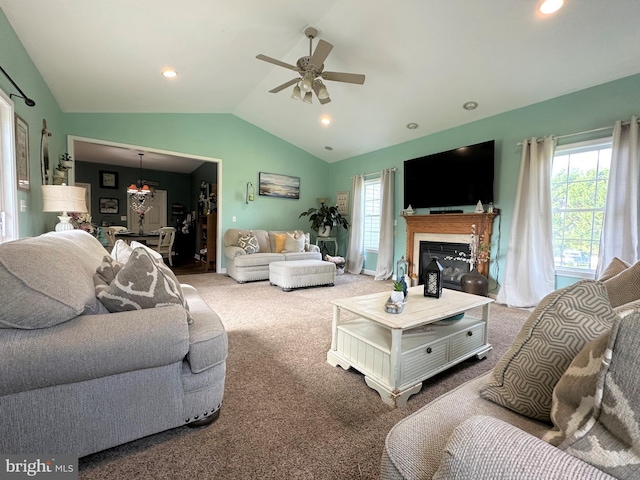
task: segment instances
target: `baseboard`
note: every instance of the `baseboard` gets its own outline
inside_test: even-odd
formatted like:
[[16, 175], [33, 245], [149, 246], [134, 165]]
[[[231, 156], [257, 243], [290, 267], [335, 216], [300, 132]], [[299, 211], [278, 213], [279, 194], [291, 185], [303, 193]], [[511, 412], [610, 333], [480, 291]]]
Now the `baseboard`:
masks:
[[372, 270], [370, 270], [364, 269], [362, 272], [363, 274], [371, 276], [375, 276], [376, 272]]

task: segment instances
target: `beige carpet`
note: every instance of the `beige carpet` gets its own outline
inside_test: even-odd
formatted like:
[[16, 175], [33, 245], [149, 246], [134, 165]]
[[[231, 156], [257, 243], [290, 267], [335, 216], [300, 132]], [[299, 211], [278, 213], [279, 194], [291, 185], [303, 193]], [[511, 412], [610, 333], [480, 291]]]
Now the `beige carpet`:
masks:
[[420, 393], [410, 398], [406, 408], [394, 409], [382, 403], [378, 394], [366, 386], [363, 376], [356, 371], [332, 367], [326, 363], [326, 353], [330, 346], [332, 309], [330, 299], [391, 290], [391, 281], [377, 282], [366, 276], [342, 275], [337, 277], [336, 286], [304, 289], [286, 293], [264, 281], [240, 285], [222, 274], [182, 275], [179, 281], [194, 285], [212, 308], [220, 315], [229, 335], [229, 350], [225, 396], [219, 420], [209, 427], [197, 430], [181, 427], [80, 459], [80, 479], [337, 479], [378, 478], [380, 458], [386, 434], [395, 423], [455, 386], [490, 369], [512, 341], [529, 313], [492, 304], [489, 337], [495, 351], [486, 361], [469, 360], [425, 382]]

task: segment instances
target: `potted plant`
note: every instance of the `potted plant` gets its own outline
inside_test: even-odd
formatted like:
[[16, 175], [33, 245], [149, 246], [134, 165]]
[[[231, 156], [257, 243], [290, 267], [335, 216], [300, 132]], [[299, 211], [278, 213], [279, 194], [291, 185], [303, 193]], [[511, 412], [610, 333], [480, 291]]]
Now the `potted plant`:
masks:
[[317, 232], [318, 236], [325, 237], [330, 236], [331, 228], [335, 226], [342, 227], [348, 230], [349, 224], [347, 220], [338, 212], [337, 206], [327, 206], [323, 203], [320, 208], [311, 208], [306, 211], [301, 213], [298, 217], [308, 216], [311, 223], [311, 229]]
[[396, 281], [393, 285], [393, 290], [391, 294], [390, 298], [393, 303], [400, 304], [404, 302], [405, 296], [404, 287], [404, 283], [400, 281]]

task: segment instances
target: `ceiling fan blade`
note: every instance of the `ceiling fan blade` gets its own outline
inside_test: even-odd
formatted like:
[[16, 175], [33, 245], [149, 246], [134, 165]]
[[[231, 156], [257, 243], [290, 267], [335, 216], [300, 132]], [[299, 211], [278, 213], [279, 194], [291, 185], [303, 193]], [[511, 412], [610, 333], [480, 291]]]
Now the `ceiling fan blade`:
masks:
[[319, 68], [322, 66], [324, 62], [333, 48], [333, 45], [323, 40], [319, 40], [314, 52], [309, 62]]
[[326, 80], [358, 84], [362, 85], [365, 80], [365, 75], [361, 74], [356, 74], [336, 72], [323, 72], [322, 78]]
[[290, 86], [295, 84], [300, 81], [300, 78], [295, 78], [269, 91], [269, 93], [277, 93], [286, 88]]
[[296, 66], [286, 63], [270, 57], [260, 54], [256, 56], [257, 59], [280, 66], [286, 68], [296, 71], [298, 70]]
[[320, 87], [317, 83], [314, 82], [313, 87], [313, 89], [321, 105], [322, 104], [323, 105], [327, 103], [331, 102], [331, 99], [328, 97], [324, 99], [321, 99], [319, 95]]

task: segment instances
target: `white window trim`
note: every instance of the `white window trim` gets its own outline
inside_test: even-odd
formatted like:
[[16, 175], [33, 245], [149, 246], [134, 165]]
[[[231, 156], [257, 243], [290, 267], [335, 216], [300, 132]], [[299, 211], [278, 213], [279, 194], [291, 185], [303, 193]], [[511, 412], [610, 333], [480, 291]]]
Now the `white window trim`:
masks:
[[[377, 177], [379, 178], [374, 178], [366, 180], [365, 181], [365, 193], [366, 191], [366, 185], [375, 183], [380, 184], [381, 182], [381, 178]], [[365, 254], [367, 253], [374, 254], [378, 254], [380, 248], [376, 248], [366, 247], [364, 249]]]
[[2, 221], [2, 231], [0, 231], [0, 242], [15, 240], [19, 237], [18, 224], [18, 216], [17, 183], [15, 159], [15, 145], [14, 104], [9, 95], [0, 89], [0, 158], [2, 163], [0, 166], [0, 179], [1, 185], [0, 214], [3, 216]]

